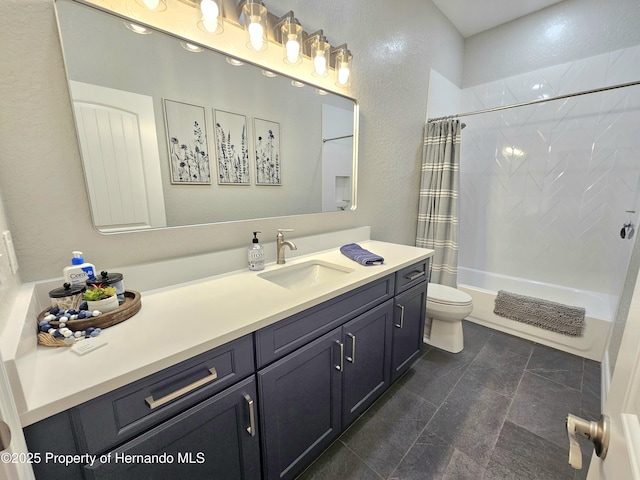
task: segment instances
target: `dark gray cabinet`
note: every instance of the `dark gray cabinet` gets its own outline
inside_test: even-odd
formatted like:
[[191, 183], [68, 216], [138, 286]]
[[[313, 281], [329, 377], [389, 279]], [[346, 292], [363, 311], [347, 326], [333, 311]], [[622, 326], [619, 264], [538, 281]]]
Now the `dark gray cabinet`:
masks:
[[173, 480], [177, 478], [247, 480], [260, 479], [260, 455], [257, 425], [255, 378], [252, 376], [189, 409], [119, 447], [100, 456], [95, 465], [85, 465], [86, 478], [98, 480], [141, 479]]
[[391, 332], [393, 320], [393, 301], [389, 300], [322, 336], [258, 372], [259, 393], [263, 431], [263, 457], [265, 478], [282, 479], [294, 478], [354, 420], [379, 397], [390, 384]]
[[347, 323], [342, 327], [344, 347], [343, 368], [342, 380], [343, 384], [343, 398], [342, 423], [345, 428], [368, 408], [390, 385], [391, 338], [393, 319], [393, 301], [390, 300]]
[[29, 451], [40, 452], [43, 459], [47, 452], [65, 455], [93, 455], [104, 460], [91, 465], [43, 463], [33, 465], [37, 480], [62, 478], [66, 480], [97, 478], [157, 479], [200, 478], [260, 479], [260, 452], [257, 419], [257, 403], [252, 335], [248, 335], [221, 346], [29, 426], [24, 429]]
[[393, 329], [393, 339], [391, 367], [391, 382], [397, 380], [415, 362], [422, 352], [424, 347], [423, 338], [426, 304], [426, 281], [398, 294], [395, 298], [395, 317]]
[[294, 478], [341, 433], [341, 365], [342, 337], [340, 328], [336, 328], [258, 372], [258, 379], [262, 433], [264, 477], [270, 479], [283, 478]]

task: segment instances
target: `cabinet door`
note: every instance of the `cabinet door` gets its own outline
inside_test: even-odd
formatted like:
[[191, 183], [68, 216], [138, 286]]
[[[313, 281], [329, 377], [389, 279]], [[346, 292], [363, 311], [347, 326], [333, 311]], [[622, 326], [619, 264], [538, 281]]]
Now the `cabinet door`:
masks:
[[344, 365], [342, 357], [344, 347], [341, 341], [341, 328], [337, 328], [258, 372], [258, 385], [260, 397], [260, 414], [263, 437], [263, 472], [267, 479], [293, 479], [340, 434], [341, 428], [341, 371]]
[[423, 335], [426, 305], [427, 282], [423, 282], [396, 296], [395, 301], [391, 371], [391, 381], [393, 382], [408, 369], [419, 356], [423, 349]]
[[369, 407], [382, 393], [390, 384], [391, 339], [393, 320], [393, 299], [381, 305], [347, 323], [343, 327], [344, 348], [345, 352], [343, 379], [343, 428], [347, 426]]
[[85, 465], [86, 477], [90, 479], [161, 479], [174, 480], [179, 478], [244, 479], [251, 480], [260, 478], [260, 456], [257, 423], [255, 376], [246, 379], [143, 434], [120, 447], [103, 455], [98, 455], [95, 465]]

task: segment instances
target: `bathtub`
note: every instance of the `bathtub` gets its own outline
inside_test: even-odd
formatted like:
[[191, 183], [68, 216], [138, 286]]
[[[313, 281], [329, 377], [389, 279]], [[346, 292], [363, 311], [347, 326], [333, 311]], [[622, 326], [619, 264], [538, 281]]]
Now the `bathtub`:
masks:
[[[458, 288], [473, 297], [473, 311], [467, 320], [501, 331], [592, 360], [602, 361], [617, 306], [617, 298], [609, 295], [539, 282], [461, 267], [458, 267]], [[515, 293], [585, 308], [586, 312], [584, 336], [580, 337], [571, 337], [495, 315], [493, 311], [495, 298], [499, 289]]]

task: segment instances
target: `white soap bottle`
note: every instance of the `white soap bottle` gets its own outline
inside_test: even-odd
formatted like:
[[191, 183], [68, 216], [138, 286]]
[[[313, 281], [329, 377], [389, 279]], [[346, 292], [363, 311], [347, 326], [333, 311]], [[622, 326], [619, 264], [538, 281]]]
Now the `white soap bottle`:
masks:
[[72, 264], [63, 268], [63, 275], [66, 283], [73, 285], [84, 285], [88, 279], [95, 277], [95, 266], [92, 264], [84, 261], [83, 253], [79, 251], [72, 251], [73, 257], [71, 261]]
[[259, 242], [257, 235], [260, 231], [253, 231], [254, 237], [252, 241], [252, 245], [248, 249], [248, 264], [249, 270], [255, 271], [259, 271], [264, 269], [264, 248]]

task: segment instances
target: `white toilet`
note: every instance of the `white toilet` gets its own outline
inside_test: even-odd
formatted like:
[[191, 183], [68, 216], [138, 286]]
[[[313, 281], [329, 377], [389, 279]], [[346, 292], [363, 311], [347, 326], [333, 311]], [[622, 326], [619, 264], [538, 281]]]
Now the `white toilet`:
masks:
[[[457, 353], [463, 350], [464, 342], [462, 320], [472, 313], [473, 308], [471, 296], [457, 289], [447, 286], [433, 283], [429, 283], [427, 291], [426, 316], [424, 342], [428, 344], [452, 353]], [[429, 318], [432, 319], [429, 332], [428, 322]]]

